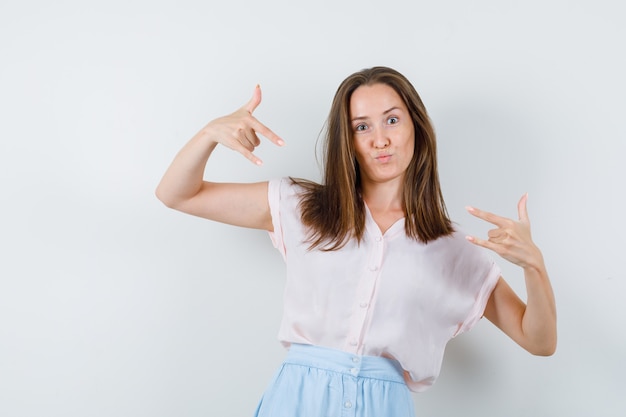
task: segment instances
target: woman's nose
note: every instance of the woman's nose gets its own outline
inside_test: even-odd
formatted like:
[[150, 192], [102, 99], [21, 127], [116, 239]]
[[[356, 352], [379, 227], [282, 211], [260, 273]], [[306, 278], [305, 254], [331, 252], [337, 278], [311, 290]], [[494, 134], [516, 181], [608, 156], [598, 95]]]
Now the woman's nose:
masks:
[[388, 137], [384, 134], [384, 130], [380, 129], [379, 129], [375, 132], [374, 143], [374, 147], [378, 149], [382, 149], [388, 146], [389, 145], [389, 141]]

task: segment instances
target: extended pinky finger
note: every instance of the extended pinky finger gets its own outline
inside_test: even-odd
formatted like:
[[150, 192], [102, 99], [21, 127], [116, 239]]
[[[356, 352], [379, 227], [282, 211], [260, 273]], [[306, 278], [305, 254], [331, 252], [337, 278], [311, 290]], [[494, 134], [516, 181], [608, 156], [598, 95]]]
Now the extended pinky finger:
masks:
[[248, 159], [256, 165], [260, 166], [264, 164], [263, 163], [262, 160], [257, 157], [251, 152], [247, 151], [244, 155]]
[[472, 243], [477, 245], [497, 252], [496, 249], [496, 245], [493, 243], [487, 240], [480, 239], [473, 236], [466, 236], [466, 240], [467, 240]]
[[257, 157], [253, 154], [251, 150], [247, 149], [243, 144], [237, 144], [240, 145], [233, 148], [235, 150], [241, 154], [256, 165], [260, 166], [261, 165], [263, 164], [262, 160]]

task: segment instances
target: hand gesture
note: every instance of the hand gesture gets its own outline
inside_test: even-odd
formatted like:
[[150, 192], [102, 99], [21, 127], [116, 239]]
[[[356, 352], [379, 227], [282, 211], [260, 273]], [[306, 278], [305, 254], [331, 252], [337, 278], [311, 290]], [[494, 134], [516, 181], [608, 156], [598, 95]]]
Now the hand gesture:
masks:
[[516, 221], [483, 211], [473, 207], [466, 207], [469, 213], [498, 227], [488, 232], [488, 240], [484, 240], [471, 236], [466, 237], [470, 242], [494, 251], [507, 260], [524, 268], [530, 267], [543, 268], [543, 258], [539, 249], [533, 242], [531, 236], [530, 223], [527, 211], [527, 193], [518, 201], [518, 212], [519, 220]]
[[261, 165], [262, 161], [253, 154], [253, 150], [261, 143], [257, 135], [259, 133], [277, 145], [280, 146], [284, 145], [284, 141], [271, 130], [256, 119], [252, 114], [261, 102], [262, 97], [260, 86], [257, 85], [254, 90], [253, 95], [249, 102], [239, 109], [231, 114], [211, 121], [204, 129], [205, 133], [216, 143], [220, 143], [225, 146], [240, 153], [257, 165]]

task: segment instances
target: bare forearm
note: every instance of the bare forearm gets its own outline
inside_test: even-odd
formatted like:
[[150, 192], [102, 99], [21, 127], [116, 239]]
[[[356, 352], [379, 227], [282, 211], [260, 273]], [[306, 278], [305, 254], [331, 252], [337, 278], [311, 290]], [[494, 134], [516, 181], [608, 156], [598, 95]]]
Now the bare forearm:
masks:
[[542, 262], [535, 266], [529, 266], [524, 269], [527, 293], [527, 303], [522, 322], [522, 330], [528, 344], [527, 349], [533, 353], [539, 355], [552, 355], [556, 349], [557, 339], [556, 310], [554, 295], [545, 266]]
[[217, 143], [210, 140], [204, 129], [197, 134], [179, 151], [162, 178], [156, 190], [157, 197], [165, 204], [170, 207], [174, 207], [180, 202], [191, 198], [200, 191], [203, 183], [204, 171], [209, 157], [215, 148]]

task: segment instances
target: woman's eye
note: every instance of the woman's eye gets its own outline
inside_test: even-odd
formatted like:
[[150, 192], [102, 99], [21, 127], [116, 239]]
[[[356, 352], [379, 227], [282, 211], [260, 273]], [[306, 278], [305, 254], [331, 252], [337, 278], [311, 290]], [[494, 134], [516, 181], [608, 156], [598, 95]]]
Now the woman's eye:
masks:
[[388, 123], [391, 124], [395, 124], [399, 122], [397, 121], [399, 121], [397, 117], [391, 117], [388, 119]]
[[365, 131], [367, 128], [367, 126], [363, 124], [360, 124], [355, 127], [355, 131]]

